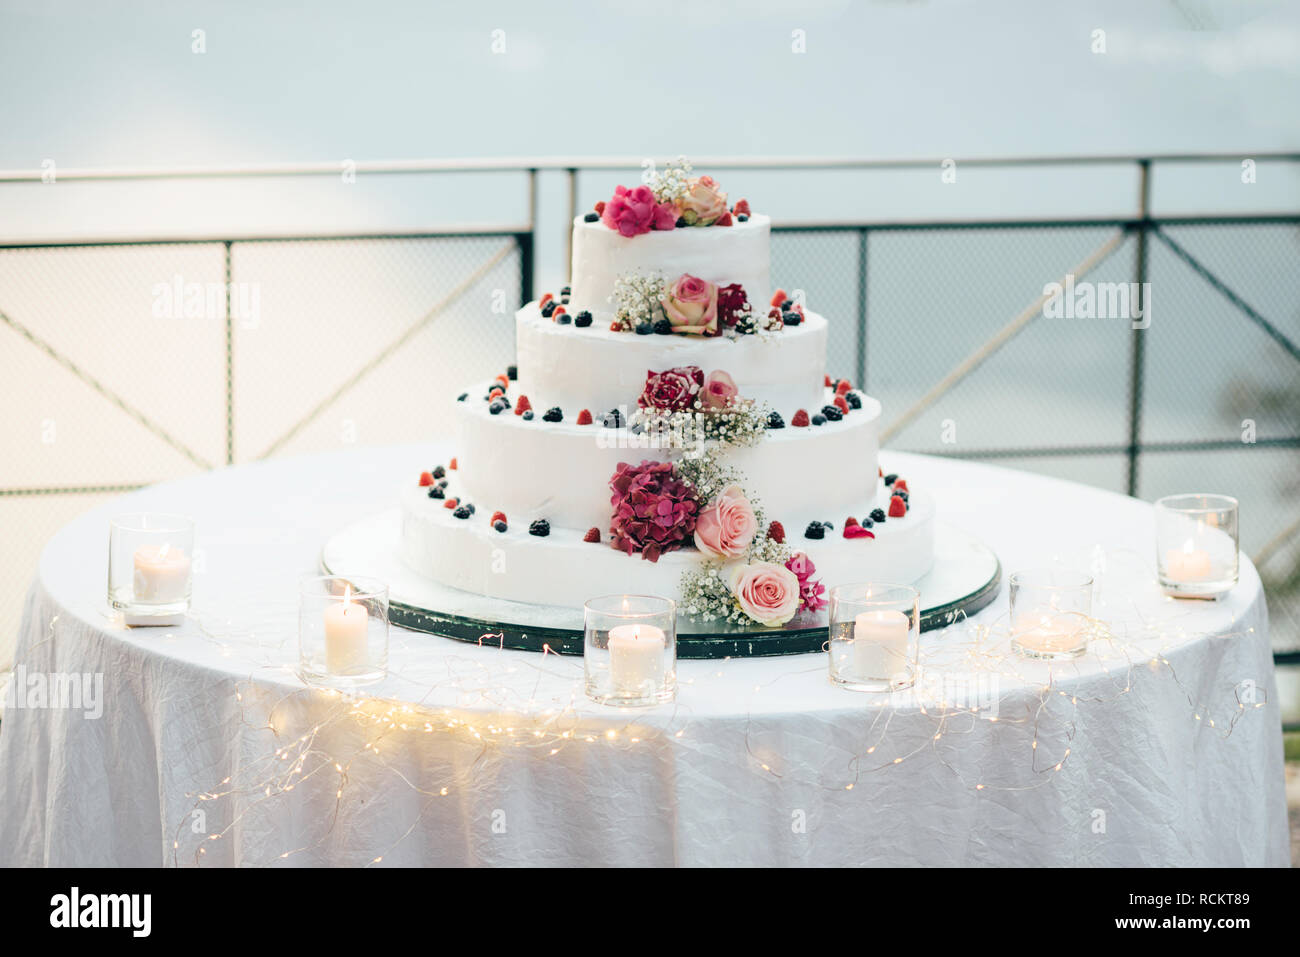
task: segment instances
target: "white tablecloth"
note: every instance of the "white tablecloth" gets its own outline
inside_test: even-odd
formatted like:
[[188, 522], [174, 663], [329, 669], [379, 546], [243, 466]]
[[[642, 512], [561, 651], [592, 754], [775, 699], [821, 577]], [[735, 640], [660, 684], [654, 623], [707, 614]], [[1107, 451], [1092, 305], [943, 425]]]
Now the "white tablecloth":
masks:
[[[883, 464], [937, 495], [942, 519], [979, 534], [1012, 570], [1059, 558], [1100, 572], [1097, 612], [1116, 635], [1073, 664], [1029, 663], [1006, 654], [1006, 594], [971, 623], [923, 635], [926, 680], [920, 692], [883, 699], [830, 687], [823, 655], [681, 663], [678, 702], [640, 713], [600, 708], [582, 698], [580, 660], [512, 652], [393, 629], [390, 677], [358, 703], [305, 687], [296, 677], [296, 579], [314, 572], [319, 549], [331, 530], [392, 505], [400, 484], [446, 456], [426, 446], [349, 452], [229, 469], [128, 495], [69, 524], [47, 546], [28, 600], [17, 653], [20, 680], [57, 673], [103, 675], [103, 716], [72, 708], [9, 707], [0, 726], [0, 863], [58, 865], [323, 864], [990, 865], [1286, 865], [1288, 858], [1280, 727], [1262, 591], [1255, 569], [1243, 560], [1240, 586], [1220, 602], [1176, 602], [1160, 596], [1152, 580], [1152, 511], [1143, 503], [1073, 484], [974, 464], [884, 452]], [[193, 618], [176, 629], [124, 629], [104, 612], [107, 518], [139, 508], [195, 515], [200, 547]]]

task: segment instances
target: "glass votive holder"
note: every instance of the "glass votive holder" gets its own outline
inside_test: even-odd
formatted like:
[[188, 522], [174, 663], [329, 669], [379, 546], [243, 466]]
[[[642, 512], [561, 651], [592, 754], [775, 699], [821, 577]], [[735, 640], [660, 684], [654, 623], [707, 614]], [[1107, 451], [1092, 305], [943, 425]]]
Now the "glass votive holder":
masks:
[[1196, 493], [1172, 495], [1157, 500], [1155, 504], [1157, 566], [1160, 585], [1168, 595], [1185, 598], [1218, 598], [1235, 586], [1238, 580], [1239, 545], [1238, 538], [1238, 501], [1228, 496]]
[[194, 521], [186, 516], [161, 513], [130, 513], [111, 518], [110, 523], [107, 592], [109, 606], [122, 614], [126, 625], [179, 625], [183, 620], [191, 602], [194, 541]]
[[1086, 573], [1067, 569], [1045, 569], [1016, 572], [1010, 576], [1010, 618], [1013, 649], [1025, 657], [1047, 659], [1074, 658], [1086, 652], [1091, 631], [1093, 578]]
[[910, 586], [880, 583], [838, 585], [831, 589], [829, 600], [829, 677], [833, 684], [854, 691], [883, 692], [907, 689], [915, 685], [919, 650], [919, 593]]
[[374, 579], [354, 576], [321, 576], [303, 579], [300, 584], [299, 619], [299, 674], [308, 682], [344, 688], [366, 685], [382, 679], [387, 672], [389, 645], [389, 590], [387, 585]]
[[667, 598], [639, 595], [611, 595], [591, 599], [584, 604], [584, 667], [587, 696], [600, 703], [618, 706], [649, 706], [673, 700], [676, 692], [676, 602]]

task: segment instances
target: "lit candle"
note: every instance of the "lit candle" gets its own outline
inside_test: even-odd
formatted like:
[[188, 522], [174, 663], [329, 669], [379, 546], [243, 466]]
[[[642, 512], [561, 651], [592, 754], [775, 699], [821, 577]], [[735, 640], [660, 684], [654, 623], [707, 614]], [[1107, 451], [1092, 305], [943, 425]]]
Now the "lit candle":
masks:
[[1055, 614], [1049, 611], [1022, 616], [1013, 628], [1013, 635], [1017, 643], [1023, 648], [1045, 653], [1073, 651], [1078, 648], [1081, 639], [1079, 633], [1083, 626], [1082, 621], [1067, 614]]
[[1208, 551], [1196, 548], [1193, 539], [1188, 538], [1181, 549], [1168, 549], [1165, 555], [1165, 572], [1168, 579], [1174, 581], [1192, 582], [1210, 579], [1212, 572], [1211, 560]]
[[188, 591], [191, 566], [191, 562], [182, 549], [165, 544], [159, 545], [145, 545], [135, 549], [133, 561], [134, 568], [133, 583], [134, 599], [139, 602], [162, 604], [184, 600]]
[[666, 637], [663, 630], [653, 625], [620, 625], [611, 629], [608, 636], [611, 684], [617, 694], [640, 695], [657, 691], [663, 683], [663, 671]]
[[887, 679], [898, 673], [906, 670], [907, 646], [910, 627], [909, 617], [903, 613], [895, 610], [877, 610], [859, 613], [855, 618], [852, 644], [854, 653], [855, 669], [861, 679]]
[[349, 586], [345, 590], [344, 601], [327, 605], [323, 612], [324, 622], [326, 658], [326, 670], [332, 674], [345, 674], [364, 668], [368, 661], [367, 641], [368, 637], [368, 613], [364, 606], [352, 601]]

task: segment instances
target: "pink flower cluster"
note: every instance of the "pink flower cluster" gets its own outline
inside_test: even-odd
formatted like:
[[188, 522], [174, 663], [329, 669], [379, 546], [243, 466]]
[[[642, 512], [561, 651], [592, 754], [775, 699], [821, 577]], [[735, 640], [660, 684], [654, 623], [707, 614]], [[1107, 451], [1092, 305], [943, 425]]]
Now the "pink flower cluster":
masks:
[[785, 567], [795, 575], [799, 586], [799, 600], [801, 608], [813, 611], [819, 610], [828, 603], [823, 597], [825, 589], [820, 580], [811, 580], [817, 568], [805, 553], [797, 552], [785, 563]]
[[646, 460], [637, 465], [621, 462], [610, 482], [612, 492], [611, 544], [629, 555], [639, 552], [643, 559], [656, 563], [661, 554], [680, 548], [691, 540], [696, 526], [699, 504], [694, 488], [676, 476], [671, 463]]
[[642, 185], [629, 189], [621, 185], [616, 187], [614, 196], [605, 204], [601, 214], [601, 221], [608, 227], [627, 238], [654, 230], [669, 230], [675, 228], [678, 212], [674, 204], [666, 202], [657, 202], [653, 192], [648, 186]]

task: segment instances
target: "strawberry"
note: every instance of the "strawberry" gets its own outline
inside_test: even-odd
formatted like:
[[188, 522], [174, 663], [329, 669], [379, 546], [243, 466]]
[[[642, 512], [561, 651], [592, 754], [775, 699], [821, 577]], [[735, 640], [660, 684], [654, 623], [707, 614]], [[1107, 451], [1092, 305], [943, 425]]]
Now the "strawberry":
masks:
[[505, 513], [499, 510], [493, 512], [488, 525], [494, 525], [498, 521], [506, 522], [507, 520]]
[[600, 530], [596, 527], [591, 527], [585, 534], [583, 538], [583, 542], [594, 543], [600, 543]]
[[784, 290], [778, 288], [773, 295], [770, 301], [771, 306], [779, 308], [782, 304], [788, 298]]
[[599, 201], [594, 205], [595, 212], [599, 215], [603, 215], [604, 210], [606, 205], [604, 201]]
[[840, 396], [844, 395], [852, 389], [852, 385], [848, 379], [840, 379], [836, 385], [836, 394]]
[[509, 376], [503, 373], [495, 377], [493, 381], [500, 384], [501, 388], [506, 391], [509, 387]]
[[457, 498], [452, 497], [446, 499], [443, 506], [448, 509], [454, 509], [458, 507], [459, 501]]
[[732, 211], [737, 215], [751, 215], [751, 210], [747, 199], [743, 198], [737, 201]]
[[843, 537], [851, 539], [856, 538], [875, 538], [874, 533], [869, 530], [862, 527], [858, 524], [846, 525], [843, 532]]
[[901, 517], [905, 516], [907, 511], [906, 503], [898, 494], [891, 497], [887, 515], [892, 518]]
[[530, 411], [532, 408], [531, 403], [526, 395], [520, 395], [516, 403], [514, 411], [516, 415], [521, 415], [526, 411]]
[[843, 395], [836, 395], [834, 399], [834, 405], [845, 415], [849, 415], [850, 408], [847, 401]]
[[490, 400], [505, 394], [505, 390], [499, 386], [494, 385], [489, 391], [489, 398]]
[[431, 472], [425, 471], [420, 474], [419, 479], [419, 486], [424, 487], [432, 485], [434, 480]]
[[622, 331], [622, 326], [617, 320], [612, 322], [610, 326], [610, 331], [617, 332]]
[[558, 316], [567, 313], [567, 309], [562, 305], [557, 307], [552, 314], [553, 321], [558, 321]]
[[452, 457], [447, 467], [451, 470], [457, 470], [458, 466], [457, 457]]
[[593, 421], [592, 416], [589, 410], [584, 409], [579, 412], [576, 420], [576, 424], [581, 425], [590, 425]]
[[905, 480], [900, 478], [894, 482], [893, 487], [894, 492], [906, 492], [910, 491]]
[[828, 388], [832, 388], [834, 384], [832, 380], [827, 373], [824, 377], [824, 387]]
[[545, 307], [547, 303], [554, 299], [553, 294], [548, 292], [544, 294], [538, 303], [539, 309]]
[[785, 530], [779, 521], [773, 520], [769, 525], [767, 533], [767, 537], [771, 540], [779, 544], [784, 543], [785, 539]]
[[791, 420], [791, 426], [796, 427], [806, 427], [810, 425], [810, 417], [806, 410], [800, 409], [794, 414]]
[[718, 226], [733, 226], [733, 220], [730, 212], [726, 212], [719, 218], [715, 221], [713, 225]]

